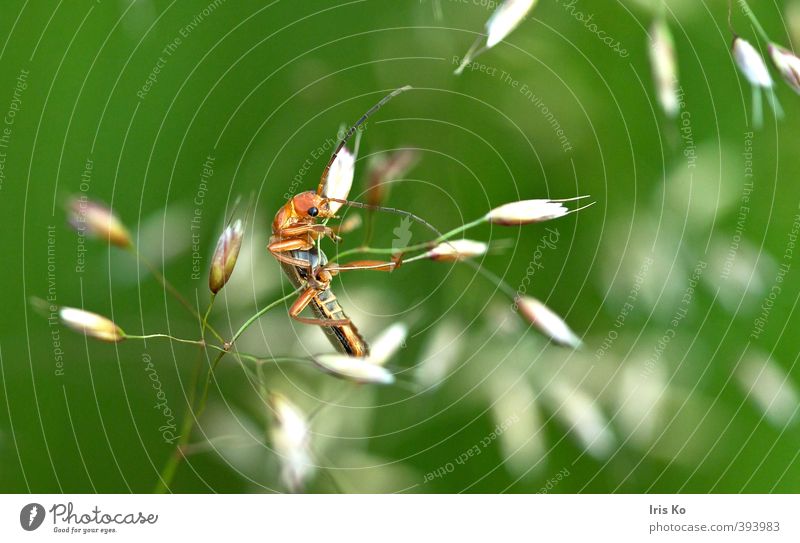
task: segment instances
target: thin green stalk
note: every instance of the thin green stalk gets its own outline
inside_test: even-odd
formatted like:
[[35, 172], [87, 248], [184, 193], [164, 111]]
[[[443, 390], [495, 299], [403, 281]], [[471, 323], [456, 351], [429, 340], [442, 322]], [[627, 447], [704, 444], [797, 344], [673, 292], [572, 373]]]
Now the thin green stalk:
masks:
[[[481, 218], [445, 233], [434, 240], [426, 243], [414, 245], [399, 249], [374, 248], [370, 247], [361, 247], [348, 250], [338, 254], [337, 258], [348, 256], [359, 253], [390, 254], [401, 252], [409, 252], [423, 249], [427, 249], [456, 235], [481, 224], [486, 221], [486, 217]], [[486, 278], [497, 285], [504, 293], [513, 299], [517, 297], [517, 292], [505, 281], [495, 274], [468, 259], [462, 261], [477, 271]], [[426, 254], [421, 254], [414, 257], [402, 260], [404, 264], [420, 260], [426, 258]]]
[[737, 0], [740, 4], [745, 14], [750, 20], [762, 38], [764, 40], [768, 43], [772, 43], [768, 35], [762, 26], [747, 2], [747, 0]]
[[479, 35], [465, 54], [461, 62], [457, 68], [454, 72], [455, 75], [460, 75], [466, 67], [468, 65], [482, 52], [485, 48], [479, 50], [478, 48], [482, 40], [485, 39], [485, 36]]
[[184, 418], [179, 439], [177, 446], [169, 458], [166, 464], [160, 473], [159, 480], [154, 491], [156, 493], [165, 493], [169, 490], [180, 463], [184, 456], [183, 448], [187, 445], [196, 419], [192, 414], [191, 407]]
[[757, 85], [752, 85], [752, 106], [753, 112], [752, 116], [753, 120], [753, 127], [758, 130], [763, 126], [763, 115], [762, 96], [761, 87]]
[[252, 355], [237, 352], [235, 354], [243, 359], [252, 361], [262, 366], [267, 363], [274, 363], [276, 364], [284, 362], [301, 363], [312, 363], [312, 360], [308, 358], [292, 357], [259, 357]]
[[235, 342], [248, 327], [270, 310], [280, 304], [298, 294], [302, 289], [302, 287], [296, 289], [290, 293], [266, 306], [251, 317], [243, 324], [233, 337], [229, 343], [229, 348], [232, 347]]
[[492, 272], [470, 260], [464, 260], [463, 263], [467, 264], [477, 271], [487, 279], [494, 283], [507, 295], [514, 301], [518, 295], [518, 291], [516, 291], [504, 280]]
[[196, 419], [200, 417], [204, 411], [206, 406], [211, 382], [213, 377], [213, 374], [217, 366], [226, 353], [226, 351], [220, 351], [211, 364], [207, 373], [207, 377], [204, 386], [202, 395], [195, 416]]
[[208, 395], [214, 371], [221, 360], [230, 350], [234, 348], [235, 343], [248, 327], [271, 309], [296, 295], [301, 289], [299, 288], [294, 291], [264, 307], [246, 321], [234, 335], [232, 339], [226, 343], [225, 348], [217, 356], [211, 364], [208, 372], [202, 395], [195, 418], [198, 418], [203, 412], [207, 403]]
[[264, 307], [245, 322], [234, 335], [230, 341], [225, 344], [225, 348], [217, 356], [211, 364], [209, 369], [202, 396], [197, 413], [198, 418], [205, 408], [213, 374], [217, 366], [226, 353], [233, 349], [236, 341], [246, 330], [252, 324], [271, 309], [296, 295], [302, 289], [299, 288], [294, 291]]
[[[456, 235], [472, 228], [486, 222], [486, 217], [484, 216], [445, 233], [433, 240], [428, 242], [399, 249], [376, 248], [368, 247], [361, 247], [348, 250], [338, 254], [337, 259], [359, 253], [392, 254], [399, 252], [410, 252], [423, 249], [428, 249], [438, 244], [451, 238]], [[468, 259], [462, 261], [477, 271], [486, 278], [495, 283], [502, 291], [513, 299], [516, 298], [517, 292], [506, 282], [495, 274], [489, 271]], [[411, 258], [402, 260], [404, 264], [427, 258], [422, 254]]]
[[225, 348], [214, 347], [220, 351], [211, 363], [200, 401], [196, 409], [194, 409], [194, 391], [192, 394], [189, 409], [183, 421], [178, 444], [159, 475], [159, 480], [154, 491], [159, 494], [168, 491], [177, 471], [178, 466], [184, 457], [184, 448], [188, 443], [195, 424], [206, 408], [210, 384], [213, 377], [213, 373], [219, 362], [234, 346], [235, 342], [247, 328], [268, 311], [298, 293], [300, 288], [266, 306], [245, 322], [229, 342], [225, 342]]
[[154, 490], [155, 493], [164, 493], [168, 491], [180, 462], [180, 458], [185, 456], [184, 449], [188, 443], [194, 418], [193, 415], [198, 383], [201, 374], [203, 349], [200, 349], [193, 370], [189, 389], [188, 408], [181, 425], [181, 432], [179, 436], [178, 444], [164, 467], [160, 473], [159, 480]]
[[187, 339], [179, 338], [166, 334], [156, 333], [158, 334], [138, 335], [134, 335], [124, 334], [124, 339], [138, 339], [167, 338], [177, 342], [189, 344], [199, 345], [204, 347], [209, 346], [213, 348], [221, 349], [213, 345], [207, 345], [204, 340], [191, 340]]
[[776, 93], [774, 88], [768, 88], [766, 92], [768, 101], [777, 119], [781, 119], [784, 117], [784, 113], [779, 101]]
[[443, 18], [443, 12], [441, 2], [441, 0], [433, 0], [432, 4], [433, 4], [434, 17], [436, 21], [441, 21]]
[[[161, 285], [201, 323], [202, 317], [194, 306], [187, 301], [183, 296], [152, 263], [139, 252], [137, 247], [131, 243], [130, 250], [139, 261], [143, 263]], [[218, 341], [224, 342], [224, 338], [212, 327], [209, 324], [208, 328]]]
[[451, 238], [458, 234], [475, 227], [486, 222], [485, 216], [463, 225], [445, 233], [431, 241], [413, 245], [397, 249], [385, 248], [360, 247], [341, 252], [337, 254], [337, 259], [359, 253], [388, 254], [392, 254], [400, 252], [411, 252], [431, 248], [438, 244]]
[[208, 318], [212, 309], [216, 297], [216, 293], [212, 293], [210, 299], [207, 309], [202, 319], [201, 326], [201, 336], [205, 339], [205, 331], [208, 326]]

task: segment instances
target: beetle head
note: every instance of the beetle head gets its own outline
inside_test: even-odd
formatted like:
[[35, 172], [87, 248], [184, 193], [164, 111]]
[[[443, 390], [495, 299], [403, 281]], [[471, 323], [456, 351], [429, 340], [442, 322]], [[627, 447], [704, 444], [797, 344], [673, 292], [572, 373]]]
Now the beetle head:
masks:
[[295, 213], [301, 218], [318, 218], [322, 219], [327, 218], [331, 218], [335, 215], [331, 210], [327, 199], [319, 195], [313, 191], [307, 191], [294, 196], [292, 202]]

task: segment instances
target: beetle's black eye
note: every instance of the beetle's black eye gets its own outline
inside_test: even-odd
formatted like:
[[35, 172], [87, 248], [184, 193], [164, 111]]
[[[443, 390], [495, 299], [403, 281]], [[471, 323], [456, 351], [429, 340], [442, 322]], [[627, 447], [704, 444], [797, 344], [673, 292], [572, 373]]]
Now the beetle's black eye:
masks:
[[319, 212], [317, 208], [316, 207], [312, 207], [308, 209], [308, 215], [312, 217], [316, 217], [317, 216]]

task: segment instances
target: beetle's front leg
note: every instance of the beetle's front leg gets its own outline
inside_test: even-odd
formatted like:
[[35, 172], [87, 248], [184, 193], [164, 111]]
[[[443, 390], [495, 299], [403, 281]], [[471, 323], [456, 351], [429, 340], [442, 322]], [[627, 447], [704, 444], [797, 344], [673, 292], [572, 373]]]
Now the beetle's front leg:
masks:
[[289, 227], [281, 231], [279, 235], [282, 237], [297, 237], [309, 234], [313, 234], [319, 237], [324, 236], [335, 242], [341, 241], [341, 237], [338, 236], [332, 228], [321, 224], [309, 224], [307, 225], [302, 225]]

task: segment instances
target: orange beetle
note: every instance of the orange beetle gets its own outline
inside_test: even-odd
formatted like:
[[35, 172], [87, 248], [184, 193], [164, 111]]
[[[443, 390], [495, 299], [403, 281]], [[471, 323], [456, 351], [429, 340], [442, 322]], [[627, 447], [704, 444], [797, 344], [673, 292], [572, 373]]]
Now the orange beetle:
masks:
[[[333, 153], [322, 174], [317, 190], [297, 194], [278, 210], [274, 218], [268, 250], [277, 259], [295, 287], [304, 289], [289, 311], [290, 316], [299, 322], [325, 327], [332, 344], [341, 352], [354, 356], [368, 356], [369, 346], [345, 314], [329, 286], [333, 275], [343, 270], [366, 269], [390, 271], [398, 267], [398, 262], [357, 261], [342, 265], [330, 264], [316, 243], [325, 236], [334, 241], [340, 240], [332, 228], [316, 221], [333, 218], [342, 204], [361, 205], [346, 200], [352, 178], [342, 186], [337, 186], [328, 179], [331, 170], [347, 142], [361, 124], [373, 113], [395, 96], [411, 88], [407, 85], [394, 91], [372, 107], [350, 128]], [[313, 311], [315, 318], [300, 317], [301, 312], [310, 305]], [[352, 158], [346, 151], [345, 156]]]

